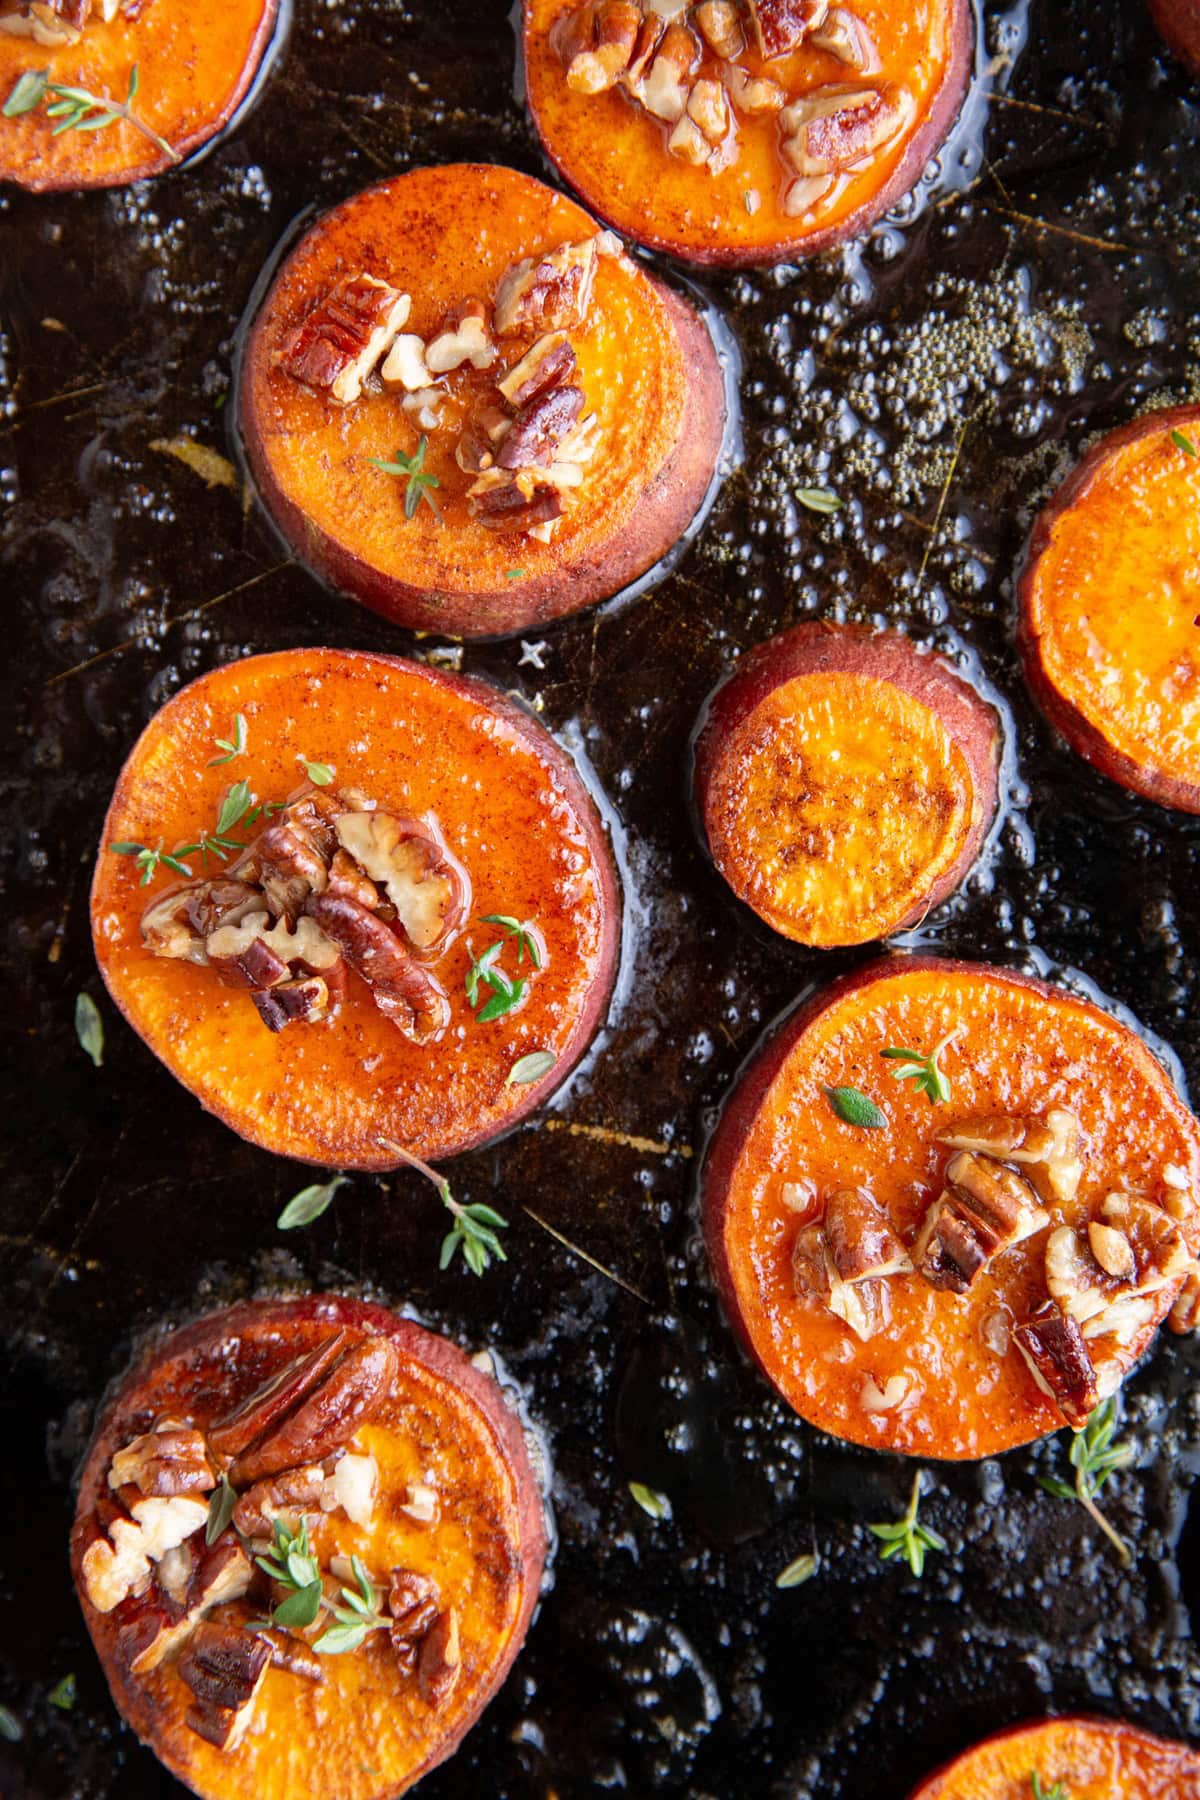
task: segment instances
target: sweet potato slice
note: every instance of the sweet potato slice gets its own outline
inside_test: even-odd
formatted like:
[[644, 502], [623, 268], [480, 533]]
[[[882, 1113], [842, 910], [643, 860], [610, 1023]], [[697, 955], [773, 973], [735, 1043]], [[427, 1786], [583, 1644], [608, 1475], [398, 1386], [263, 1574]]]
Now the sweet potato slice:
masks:
[[1111, 779], [1161, 804], [1196, 814], [1200, 807], [1200, 404], [1153, 412], [1101, 439], [1070, 474], [1035, 524], [1020, 584], [1020, 641], [1027, 678], [1046, 715], [1076, 751]]
[[16, 115], [0, 118], [0, 179], [37, 191], [125, 185], [163, 172], [197, 151], [227, 126], [251, 90], [276, 31], [280, 0], [148, 0], [141, 6], [126, 5], [108, 22], [95, 5], [76, 42], [51, 45], [0, 28], [0, 102], [10, 102], [18, 83], [33, 72], [47, 70], [50, 82], [119, 103], [127, 103], [133, 71], [138, 71], [132, 108], [144, 131], [124, 119], [100, 129], [70, 129], [53, 136], [62, 119], [46, 115], [54, 94]]
[[1035, 1774], [1043, 1794], [1064, 1793], [1068, 1800], [1200, 1800], [1200, 1755], [1185, 1744], [1164, 1740], [1126, 1722], [1068, 1716], [1020, 1726], [986, 1739], [919, 1784], [910, 1800], [1032, 1800]]
[[[871, 1446], [947, 1460], [990, 1456], [1063, 1426], [1066, 1412], [1042, 1390], [1015, 1342], [1019, 1330], [1048, 1300], [1047, 1246], [1058, 1230], [1091, 1220], [1115, 1190], [1145, 1195], [1149, 1221], [1180, 1237], [1186, 1261], [1200, 1242], [1200, 1130], [1157, 1061], [1130, 1028], [1068, 992], [998, 968], [927, 958], [880, 959], [830, 985], [795, 1012], [753, 1060], [724, 1107], [703, 1171], [704, 1222], [711, 1264], [728, 1316], [769, 1379], [801, 1416], [834, 1435]], [[820, 1263], [814, 1229], [824, 1232], [830, 1205], [859, 1190], [871, 1197], [915, 1266], [853, 1286], [866, 1271]], [[1149, 1343], [1181, 1284], [1178, 1273], [1145, 1297], [1146, 1315], [1124, 1341], [1088, 1339], [1103, 1389], [1110, 1391]], [[972, 1227], [980, 1266], [957, 1279], [937, 1261], [922, 1231], [939, 1202], [947, 1206], [947, 1251]], [[928, 1057], [941, 1044], [938, 1066], [951, 1094], [935, 1103], [890, 1048]], [[1004, 1221], [978, 1178], [980, 1161], [1025, 1196]], [[854, 1089], [881, 1109], [875, 1124], [847, 1123], [838, 1089]]]
[[1148, 0], [1149, 9], [1160, 32], [1171, 49], [1185, 62], [1200, 74], [1200, 0]]
[[[460, 164], [415, 171], [375, 186], [324, 215], [288, 256], [249, 331], [240, 381], [240, 421], [249, 461], [265, 505], [299, 556], [328, 581], [387, 617], [410, 627], [470, 636], [506, 633], [537, 624], [610, 596], [660, 562], [693, 520], [713, 480], [726, 420], [722, 377], [708, 329], [686, 303], [619, 250], [576, 205], [531, 178], [502, 167]], [[340, 277], [362, 271], [411, 297], [411, 308], [393, 356], [357, 402], [346, 408], [297, 378], [286, 358], [295, 333]], [[577, 250], [578, 306], [547, 314], [543, 292], [520, 294], [521, 266]], [[469, 360], [440, 373], [446, 329], [471, 305], [476, 319], [463, 343], [480, 344], [478, 368]], [[410, 483], [371, 464], [420, 455], [422, 473], [438, 483], [415, 496]], [[524, 464], [528, 501], [513, 491], [513, 470]], [[554, 355], [533, 375], [526, 360], [535, 350]], [[582, 465], [573, 460], [571, 429], [583, 434]], [[566, 468], [572, 485], [553, 492], [554, 472]]]
[[[543, 145], [561, 173], [595, 212], [636, 241], [698, 264], [764, 264], [815, 254], [862, 233], [914, 186], [952, 128], [969, 83], [974, 29], [970, 0], [858, 0], [829, 7], [820, 0], [750, 0], [743, 6], [713, 2], [682, 8], [665, 29], [653, 10], [576, 0], [523, 0], [523, 46], [528, 103]], [[615, 12], [631, 11], [639, 23], [632, 44], [615, 29]]]
[[[232, 1130], [277, 1153], [336, 1167], [388, 1168], [398, 1161], [383, 1139], [433, 1160], [482, 1143], [521, 1119], [562, 1080], [590, 1039], [608, 1002], [619, 942], [619, 904], [613, 862], [595, 809], [574, 766], [539, 724], [481, 682], [393, 658], [320, 649], [262, 655], [214, 670], [177, 694], [152, 720], [128, 758], [110, 806], [93, 885], [92, 918], [97, 959], [115, 1002], [168, 1069]], [[267, 1029], [256, 1005], [288, 990], [227, 984], [216, 965], [152, 953], [140, 929], [145, 908], [177, 887], [179, 875], [161, 867], [143, 887], [135, 855], [112, 853], [112, 843], [172, 847], [208, 832], [235, 777], [273, 807], [298, 790], [307, 761], [326, 765], [334, 780], [316, 798], [357, 791], [392, 824], [432, 816], [455, 863], [468, 873], [474, 896], [435, 955], [412, 944], [376, 886], [374, 914], [343, 899], [331, 910], [367, 920], [371, 953], [361, 955], [315, 974], [339, 988], [326, 1015]], [[484, 980], [472, 1002], [466, 986], [472, 960], [503, 939], [501, 978], [527, 985], [503, 1016], [477, 1021], [495, 990]], [[405, 1004], [408, 983], [436, 995], [449, 1023], [422, 1037]], [[326, 893], [302, 905], [296, 933], [310, 929], [349, 864], [340, 847], [333, 856]], [[209, 768], [214, 738], [231, 732], [238, 714], [245, 719], [246, 750], [232, 762]], [[401, 987], [367, 985], [381, 941], [397, 962]], [[531, 923], [542, 964], [487, 916]], [[435, 900], [453, 891], [440, 851], [428, 885]], [[318, 934], [310, 959], [336, 961], [340, 947]], [[292, 939], [285, 917], [268, 934], [286, 953]], [[250, 900], [247, 919], [265, 922], [265, 902]], [[261, 823], [232, 832], [233, 840], [252, 841]], [[205, 873], [200, 854], [186, 859], [196, 881]], [[230, 871], [212, 854], [206, 872], [214, 876]], [[335, 839], [336, 822], [327, 828], [326, 857]], [[250, 926], [220, 927], [229, 939]], [[264, 875], [262, 851], [250, 858]]]
[[697, 804], [715, 864], [737, 894], [776, 930], [803, 943], [825, 947], [883, 938], [916, 922], [958, 886], [975, 858], [995, 810], [1000, 735], [996, 714], [942, 658], [922, 654], [902, 635], [806, 623], [752, 650], [709, 701], [694, 747]]
[[[72, 1565], [85, 1618], [120, 1712], [172, 1773], [207, 1800], [288, 1800], [298, 1792], [340, 1800], [389, 1800], [451, 1754], [501, 1684], [522, 1644], [539, 1590], [546, 1545], [542, 1498], [519, 1423], [498, 1385], [453, 1344], [375, 1305], [334, 1295], [242, 1304], [207, 1316], [168, 1337], [132, 1369], [103, 1411], [83, 1470], [71, 1546]], [[391, 1593], [435, 1597], [435, 1606], [392, 1604], [393, 1629], [372, 1631], [357, 1650], [312, 1650], [333, 1617], [271, 1633], [271, 1666], [244, 1668], [244, 1651], [267, 1643], [244, 1628], [285, 1596], [256, 1571], [238, 1602], [211, 1605], [152, 1669], [132, 1669], [148, 1609], [179, 1610], [166, 1590], [180, 1574], [166, 1558], [153, 1565], [148, 1591], [101, 1613], [89, 1599], [89, 1554], [112, 1511], [109, 1472], [113, 1457], [154, 1417], [184, 1418], [203, 1433], [295, 1357], [314, 1350], [342, 1329], [352, 1349], [387, 1343], [394, 1371], [387, 1394], [343, 1449], [371, 1468], [370, 1499], [352, 1520], [334, 1491], [273, 1510], [294, 1531], [303, 1515], [328, 1599], [356, 1583], [341, 1558], [359, 1557], [386, 1617]], [[447, 1681], [445, 1643], [431, 1629], [436, 1616], [451, 1620], [459, 1651], [457, 1676]], [[218, 1746], [231, 1724], [222, 1714], [250, 1698], [228, 1750]], [[205, 1555], [203, 1528], [182, 1547], [183, 1561], [200, 1563]], [[421, 1681], [417, 1661], [443, 1679]], [[238, 1553], [248, 1561], [255, 1544], [244, 1540]]]

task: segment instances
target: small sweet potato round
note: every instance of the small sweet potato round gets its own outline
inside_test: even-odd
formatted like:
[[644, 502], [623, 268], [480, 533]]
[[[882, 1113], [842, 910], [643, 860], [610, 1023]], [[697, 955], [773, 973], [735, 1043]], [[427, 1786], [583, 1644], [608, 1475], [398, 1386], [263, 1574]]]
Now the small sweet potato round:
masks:
[[[585, 7], [581, 0], [523, 0], [523, 54], [528, 105], [544, 147], [563, 176], [590, 208], [619, 231], [645, 245], [700, 265], [761, 265], [818, 254], [862, 233], [912, 189], [949, 134], [970, 83], [975, 22], [970, 0], [855, 0], [850, 12], [873, 42], [874, 53], [861, 70], [812, 42], [767, 60], [742, 12], [737, 68], [752, 80], [768, 79], [782, 92], [774, 110], [751, 113], [735, 104], [713, 168], [667, 151], [672, 126], [631, 100], [619, 77], [603, 92], [572, 91], [566, 74]], [[796, 176], [783, 152], [780, 104], [789, 105], [821, 88], [860, 89], [907, 95], [910, 116], [874, 153], [849, 157], [826, 191], [795, 215], [786, 210], [786, 196]], [[674, 21], [692, 31], [697, 61], [687, 80], [723, 83], [729, 93], [730, 63], [714, 54], [693, 13]], [[820, 8], [772, 0], [775, 12], [812, 15]]]
[[902, 635], [815, 623], [799, 625], [752, 650], [708, 701], [695, 742], [695, 790], [700, 816], [716, 866], [736, 893], [776, 930], [797, 941], [819, 947], [864, 943], [912, 926], [953, 891], [972, 865], [995, 812], [1001, 738], [996, 714], [944, 659], [922, 653]]
[[1173, 51], [1196, 71], [1200, 73], [1200, 0], [1148, 0], [1150, 12], [1162, 36]]
[[1200, 1800], [1200, 1755], [1187, 1745], [1162, 1739], [1126, 1722], [1082, 1717], [1063, 1717], [1015, 1727], [984, 1740], [917, 1785], [910, 1800], [1030, 1800], [1035, 1774], [1046, 1797], [1063, 1792], [1069, 1800]]
[[1047, 717], [1077, 753], [1111, 779], [1151, 800], [1190, 813], [1200, 813], [1200, 639], [1197, 573], [1200, 568], [1200, 403], [1150, 413], [1103, 438], [1079, 462], [1035, 523], [1019, 585], [1019, 639], [1027, 681]]
[[[389, 1169], [400, 1161], [384, 1139], [431, 1161], [480, 1145], [517, 1123], [558, 1086], [585, 1049], [605, 1011], [619, 950], [620, 910], [615, 869], [599, 817], [575, 766], [540, 724], [482, 682], [392, 657], [314, 648], [253, 657], [213, 670], [174, 696], [151, 721], [127, 759], [109, 809], [92, 889], [92, 924], [98, 962], [113, 999], [147, 1044], [208, 1109], [243, 1137], [274, 1152], [331, 1167]], [[146, 903], [178, 878], [162, 870], [144, 887], [132, 856], [111, 853], [111, 843], [188, 844], [208, 828], [233, 780], [246, 778], [260, 801], [283, 800], [303, 780], [305, 760], [328, 764], [338, 787], [356, 788], [384, 809], [414, 818], [431, 811], [473, 881], [472, 920], [435, 967], [450, 1002], [450, 1024], [436, 1043], [414, 1044], [375, 1007], [367, 987], [351, 974], [341, 1009], [318, 1023], [295, 1023], [275, 1035], [264, 1027], [247, 992], [222, 985], [211, 968], [154, 956], [143, 945], [139, 925]], [[544, 968], [534, 976], [510, 948], [501, 965], [510, 977], [531, 976], [521, 1008], [482, 1024], [473, 1015], [490, 995], [486, 985], [472, 1008], [464, 988], [472, 957], [502, 935], [489, 913], [535, 922], [545, 942]], [[246, 753], [231, 763], [209, 768], [215, 738], [228, 735], [239, 712], [247, 721]], [[516, 1062], [536, 1052], [548, 1053], [554, 1063], [529, 1085], [507, 1082]]]
[[[528, 176], [498, 166], [458, 164], [417, 170], [378, 184], [324, 215], [287, 256], [249, 330], [239, 378], [239, 416], [248, 462], [264, 504], [296, 554], [329, 583], [403, 626], [463, 636], [498, 635], [538, 625], [616, 594], [667, 556], [699, 511], [714, 480], [726, 418], [722, 372], [706, 325], [678, 295], [624, 255], [602, 254], [587, 320], [570, 334], [587, 412], [598, 415], [600, 444], [549, 543], [516, 529], [490, 530], [469, 514], [466, 495], [475, 478], [455, 462], [457, 430], [433, 429], [422, 435], [398, 393], [367, 391], [351, 407], [339, 407], [277, 365], [282, 345], [341, 274], [368, 273], [412, 296], [404, 332], [430, 341], [453, 307], [474, 296], [490, 308], [500, 280], [512, 263], [596, 236], [596, 223], [571, 201]], [[406, 516], [404, 485], [369, 462], [415, 453], [424, 440], [424, 469], [437, 478], [433, 501]], [[467, 374], [466, 406], [528, 347], [534, 335], [500, 340], [500, 359], [486, 377]]]
[[[204, 1800], [293, 1800], [298, 1791], [325, 1800], [392, 1800], [453, 1753], [503, 1681], [524, 1640], [540, 1587], [546, 1549], [543, 1503], [519, 1421], [496, 1383], [452, 1343], [378, 1306], [332, 1294], [241, 1304], [206, 1316], [163, 1339], [135, 1365], [103, 1408], [82, 1474], [71, 1544], [71, 1564], [84, 1616], [120, 1713], [169, 1770]], [[235, 1749], [217, 1749], [186, 1724], [193, 1697], [178, 1669], [178, 1648], [150, 1671], [133, 1671], [140, 1601], [130, 1598], [103, 1614], [88, 1599], [83, 1557], [113, 1513], [108, 1474], [113, 1455], [166, 1414], [203, 1432], [292, 1360], [331, 1340], [341, 1328], [348, 1348], [385, 1336], [397, 1352], [398, 1373], [381, 1408], [358, 1429], [358, 1450], [374, 1456], [380, 1484], [370, 1525], [356, 1526], [341, 1511], [315, 1515], [310, 1542], [324, 1570], [332, 1556], [358, 1556], [374, 1580], [386, 1584], [394, 1567], [432, 1578], [458, 1618], [463, 1668], [456, 1688], [439, 1706], [424, 1699], [416, 1679], [403, 1671], [385, 1632], [372, 1634], [357, 1652], [321, 1655], [319, 1685], [278, 1666], [269, 1668], [245, 1737]], [[433, 1492], [433, 1518], [417, 1519], [404, 1510], [414, 1483]], [[303, 1634], [310, 1643], [322, 1625]]]
[[[823, 1431], [867, 1446], [951, 1461], [988, 1457], [1062, 1427], [1064, 1418], [1036, 1383], [1015, 1347], [997, 1350], [993, 1316], [1018, 1325], [1046, 1298], [1043, 1231], [999, 1255], [962, 1295], [933, 1287], [917, 1272], [889, 1278], [891, 1322], [863, 1343], [825, 1305], [796, 1291], [791, 1260], [798, 1232], [835, 1192], [863, 1190], [872, 1195], [905, 1246], [940, 1193], [949, 1152], [936, 1141], [958, 1121], [991, 1116], [1022, 1117], [1066, 1107], [1078, 1116], [1086, 1149], [1078, 1194], [1050, 1207], [1052, 1224], [1078, 1224], [1113, 1190], [1162, 1194], [1165, 1171], [1180, 1172], [1194, 1195], [1200, 1176], [1200, 1130], [1157, 1061], [1131, 1029], [1073, 994], [1004, 969], [927, 957], [892, 956], [871, 962], [818, 992], [786, 1020], [748, 1065], [726, 1102], [706, 1156], [702, 1179], [704, 1226], [711, 1266], [727, 1315], [767, 1377], [796, 1411]], [[952, 1098], [935, 1106], [883, 1051], [898, 1046], [926, 1055], [957, 1029], [939, 1058]], [[830, 1089], [854, 1087], [883, 1110], [882, 1128], [849, 1125], [834, 1109]], [[1156, 1296], [1156, 1316], [1127, 1347], [1128, 1367], [1145, 1349], [1179, 1289], [1177, 1279]], [[898, 1376], [905, 1391], [887, 1408], [879, 1400]], [[1193, 1253], [1200, 1238], [1195, 1211], [1185, 1228]]]
[[47, 116], [45, 102], [17, 116], [0, 119], [0, 179], [36, 191], [122, 186], [165, 172], [206, 144], [230, 122], [251, 89], [276, 29], [280, 0], [151, 0], [138, 18], [90, 22], [74, 46], [50, 47], [0, 31], [0, 100], [7, 100], [20, 78], [32, 70], [48, 70], [50, 81], [118, 102], [127, 100], [133, 69], [138, 70], [133, 110], [153, 137], [124, 120], [99, 130], [69, 130], [53, 136], [57, 120]]

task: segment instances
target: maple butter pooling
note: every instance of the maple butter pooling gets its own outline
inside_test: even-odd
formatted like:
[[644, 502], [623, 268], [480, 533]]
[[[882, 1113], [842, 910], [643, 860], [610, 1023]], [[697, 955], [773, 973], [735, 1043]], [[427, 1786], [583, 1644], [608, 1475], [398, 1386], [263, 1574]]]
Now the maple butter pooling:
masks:
[[935, 711], [890, 681], [843, 671], [799, 676], [774, 689], [735, 730], [707, 794], [707, 826], [715, 861], [737, 892], [777, 930], [804, 943], [826, 946], [862, 942], [897, 929], [961, 856], [977, 818], [978, 803], [965, 759]]

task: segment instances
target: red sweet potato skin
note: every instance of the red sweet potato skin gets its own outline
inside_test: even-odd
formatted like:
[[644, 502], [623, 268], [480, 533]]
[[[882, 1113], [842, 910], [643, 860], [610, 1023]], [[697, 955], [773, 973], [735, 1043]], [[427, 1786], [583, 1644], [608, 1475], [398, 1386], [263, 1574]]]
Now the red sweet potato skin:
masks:
[[1200, 0], [1148, 0], [1149, 9], [1162, 36], [1175, 53], [1200, 74]]

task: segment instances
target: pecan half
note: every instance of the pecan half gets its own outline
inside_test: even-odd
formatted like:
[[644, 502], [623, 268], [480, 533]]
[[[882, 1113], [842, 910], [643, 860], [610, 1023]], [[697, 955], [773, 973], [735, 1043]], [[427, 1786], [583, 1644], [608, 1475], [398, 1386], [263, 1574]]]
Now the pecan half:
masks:
[[436, 1041], [450, 1022], [450, 1005], [444, 990], [431, 972], [412, 959], [391, 927], [352, 900], [326, 895], [313, 897], [308, 908], [320, 929], [339, 946], [348, 964], [370, 987], [374, 1005], [410, 1040], [420, 1045]]
[[407, 1674], [415, 1673], [420, 1643], [438, 1615], [440, 1596], [438, 1585], [431, 1577], [401, 1568], [394, 1568], [391, 1572], [388, 1603], [393, 1622], [390, 1628], [390, 1639], [400, 1664]]
[[915, 114], [915, 103], [909, 91], [893, 86], [884, 88], [828, 86], [814, 91], [788, 106], [781, 115], [784, 156], [796, 173], [804, 177], [829, 176], [858, 164], [888, 144], [906, 128]]
[[388, 1338], [372, 1337], [351, 1346], [289, 1414], [237, 1457], [230, 1470], [230, 1480], [238, 1488], [298, 1466], [318, 1462], [346, 1445], [361, 1425], [378, 1411], [393, 1387], [399, 1366], [398, 1352]]
[[1011, 1336], [1040, 1389], [1057, 1404], [1067, 1422], [1075, 1429], [1082, 1429], [1100, 1398], [1096, 1375], [1087, 1345], [1075, 1320], [1065, 1316], [1049, 1300], [1029, 1319], [1015, 1328]]
[[420, 1691], [427, 1703], [436, 1709], [444, 1705], [456, 1687], [461, 1673], [461, 1652], [457, 1614], [453, 1607], [438, 1613], [422, 1641], [418, 1658], [417, 1672]]
[[314, 1349], [294, 1358], [232, 1409], [209, 1426], [207, 1434], [210, 1447], [222, 1460], [238, 1455], [280, 1420], [322, 1380], [346, 1348], [347, 1332], [343, 1327], [316, 1345]]
[[337, 405], [347, 406], [359, 398], [364, 380], [386, 351], [409, 315], [410, 298], [379, 279], [362, 273], [342, 278], [316, 305], [279, 351], [277, 362], [290, 376], [309, 387], [326, 393]]
[[828, 10], [827, 0], [748, 0], [753, 31], [760, 53], [769, 60], [789, 54], [801, 47], [811, 31], [822, 23]]
[[510, 266], [500, 281], [495, 299], [494, 322], [497, 335], [508, 336], [527, 331], [570, 330], [584, 325], [591, 300], [597, 262], [597, 249], [595, 237], [577, 242], [566, 243], [540, 257], [526, 258]]
[[212, 1622], [200, 1623], [178, 1662], [179, 1674], [196, 1698], [197, 1705], [188, 1711], [187, 1722], [191, 1729], [224, 1751], [236, 1748], [247, 1728], [271, 1658], [271, 1648], [256, 1635], [236, 1626]]
[[874, 41], [863, 20], [848, 8], [840, 6], [830, 6], [823, 22], [811, 32], [810, 41], [814, 47], [824, 50], [860, 74], [870, 74], [878, 71], [880, 64]]
[[334, 823], [340, 846], [372, 881], [385, 890], [410, 946], [422, 956], [440, 957], [466, 924], [473, 901], [468, 871], [449, 848], [436, 817], [430, 812], [417, 820], [377, 811], [339, 814]]
[[150, 1432], [139, 1437], [114, 1454], [108, 1474], [108, 1486], [113, 1489], [133, 1485], [144, 1495], [171, 1496], [192, 1493], [209, 1493], [215, 1485], [215, 1478], [209, 1464], [204, 1438], [198, 1430], [163, 1420]]
[[939, 1136], [938, 1142], [953, 1148], [976, 1152], [1003, 1161], [1026, 1165], [1041, 1173], [1047, 1197], [1060, 1204], [1076, 1197], [1082, 1172], [1081, 1133], [1078, 1118], [1066, 1108], [1054, 1108], [1042, 1116], [1018, 1116], [992, 1115], [961, 1120]]
[[510, 433], [506, 436], [497, 456], [497, 466], [509, 470], [546, 466], [554, 460], [556, 450], [568, 436], [583, 412], [585, 394], [577, 386], [558, 386], [526, 403], [516, 414]]
[[542, 335], [518, 362], [511, 367], [497, 383], [499, 390], [511, 405], [518, 408], [554, 388], [566, 384], [577, 367], [575, 352], [565, 332], [559, 331]]

